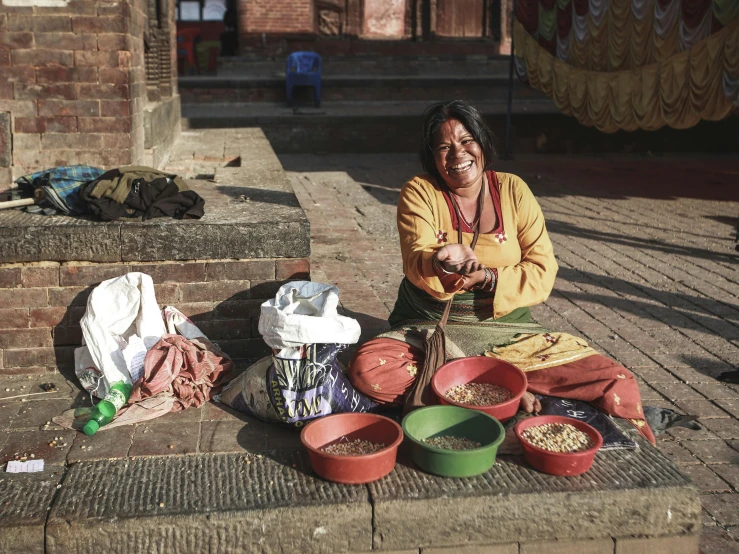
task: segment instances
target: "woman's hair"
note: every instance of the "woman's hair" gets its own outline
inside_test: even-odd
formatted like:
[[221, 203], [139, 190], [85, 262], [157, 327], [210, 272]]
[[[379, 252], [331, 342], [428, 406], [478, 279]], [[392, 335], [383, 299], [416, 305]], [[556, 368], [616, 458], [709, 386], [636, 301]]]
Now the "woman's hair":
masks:
[[435, 163], [433, 150], [435, 137], [438, 130], [447, 120], [454, 119], [459, 120], [479, 145], [482, 151], [486, 169], [491, 167], [496, 157], [495, 144], [496, 140], [494, 134], [485, 122], [479, 111], [470, 104], [462, 100], [455, 100], [433, 104], [426, 108], [424, 115], [423, 133], [420, 145], [420, 159], [423, 169], [437, 178], [441, 178]]

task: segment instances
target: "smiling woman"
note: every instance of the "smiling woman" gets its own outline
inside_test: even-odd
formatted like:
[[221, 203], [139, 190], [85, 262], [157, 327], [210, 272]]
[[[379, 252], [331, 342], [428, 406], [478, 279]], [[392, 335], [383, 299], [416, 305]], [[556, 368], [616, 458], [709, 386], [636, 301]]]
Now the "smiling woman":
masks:
[[[491, 171], [495, 159], [494, 136], [478, 111], [466, 102], [457, 100], [433, 105], [426, 109], [424, 131], [419, 152], [422, 165], [429, 175], [416, 176], [403, 187], [398, 206], [398, 221], [407, 283], [438, 300], [446, 300], [457, 292], [485, 291], [496, 298], [489, 316], [498, 319], [544, 301], [552, 288], [557, 267], [540, 208], [525, 183], [514, 175]], [[399, 323], [413, 306], [399, 303], [389, 320]], [[478, 235], [476, 249], [472, 245], [476, 231]], [[463, 241], [456, 240], [461, 229]]]
[[643, 415], [637, 383], [629, 370], [591, 349], [583, 339], [546, 330], [532, 320], [529, 307], [546, 301], [552, 289], [558, 268], [541, 209], [525, 182], [514, 175], [491, 170], [495, 159], [494, 136], [477, 110], [466, 102], [458, 100], [431, 105], [424, 114], [424, 127], [419, 154], [426, 174], [413, 177], [401, 190], [397, 211], [404, 277], [389, 322], [393, 329], [361, 346], [350, 363], [349, 376], [356, 388], [380, 404], [402, 404], [414, 386], [426, 356], [426, 338], [442, 318], [449, 299], [453, 298], [445, 328], [447, 358], [486, 355], [509, 361], [527, 373], [529, 392], [521, 399], [521, 408], [528, 412], [540, 408], [532, 393], [548, 394], [591, 402], [607, 413], [632, 420], [646, 438], [655, 440]]

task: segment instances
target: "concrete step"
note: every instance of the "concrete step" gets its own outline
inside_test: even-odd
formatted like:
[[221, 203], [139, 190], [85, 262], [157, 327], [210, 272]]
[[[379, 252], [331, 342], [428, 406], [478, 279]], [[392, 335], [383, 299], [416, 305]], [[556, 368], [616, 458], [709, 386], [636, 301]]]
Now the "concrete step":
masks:
[[[228, 104], [195, 104], [183, 105], [183, 127], [191, 129], [247, 127], [261, 127], [272, 147], [278, 153], [325, 152], [416, 152], [423, 110], [429, 105], [430, 101], [410, 102], [325, 102], [320, 109], [305, 105], [294, 109], [276, 103]], [[512, 105], [518, 123], [528, 122], [524, 126], [529, 134], [537, 127], [530, 119], [536, 115], [554, 117], [560, 122], [563, 118], [549, 99], [540, 97], [534, 100], [518, 100]], [[500, 139], [504, 137], [507, 106], [504, 95], [495, 102], [475, 103]]]
[[[207, 551], [244, 551], [268, 553], [397, 551], [424, 548], [446, 548], [462, 545], [484, 549], [497, 545], [502, 551], [542, 551], [570, 541], [580, 543], [581, 552], [614, 551], [633, 552], [633, 537], [639, 537], [641, 550], [678, 553], [696, 552], [701, 510], [697, 489], [655, 448], [639, 438], [640, 447], [634, 451], [614, 450], [599, 452], [592, 468], [581, 476], [565, 478], [542, 474], [530, 468], [520, 456], [499, 454], [497, 463], [483, 475], [464, 479], [441, 478], [417, 470], [402, 447], [393, 473], [369, 485], [338, 485], [316, 477], [294, 431], [246, 418], [238, 440], [242, 453], [204, 454], [90, 461], [54, 466], [42, 474], [7, 474], [0, 481], [0, 492], [7, 501], [0, 505], [0, 550], [55, 553], [104, 551], [119, 552], [165, 551], [186, 554]], [[283, 435], [281, 449], [266, 450], [252, 427]]]
[[[183, 104], [183, 126], [191, 129], [261, 127], [276, 153], [324, 153], [416, 152], [424, 109], [433, 101], [448, 100], [450, 96], [421, 101], [397, 102], [351, 102], [325, 101], [321, 108], [314, 108], [310, 102], [303, 102], [293, 110], [282, 103], [257, 102], [253, 103]], [[664, 128], [657, 131], [641, 131], [604, 134], [594, 128], [581, 125], [575, 118], [559, 112], [551, 99], [532, 89], [527, 89], [526, 96], [516, 87], [513, 98], [510, 137], [511, 153], [639, 153], [643, 154], [673, 152], [731, 153], [735, 146], [723, 138], [739, 134], [739, 117], [733, 116], [718, 122], [703, 122], [688, 130]], [[498, 149], [502, 154], [506, 133], [507, 92], [492, 100], [472, 102], [483, 115], [498, 139]]]
[[[436, 74], [483, 75], [499, 72], [508, 72], [509, 56], [479, 54], [407, 56], [380, 56], [372, 54], [358, 54], [341, 56], [324, 56], [322, 60], [322, 72], [324, 76], [341, 75], [356, 75], [360, 76], [381, 75], [413, 75]], [[231, 77], [247, 75], [261, 75], [265, 76], [284, 75], [286, 57], [271, 59], [240, 57], [223, 57], [218, 59], [218, 76]]]
[[[321, 87], [321, 98], [323, 102], [336, 101], [366, 102], [373, 101], [430, 101], [461, 97], [473, 101], [506, 101], [509, 82], [508, 70], [490, 71], [482, 75], [469, 75], [453, 73], [412, 75], [352, 75], [348, 74], [323, 76]], [[203, 103], [284, 102], [286, 98], [284, 72], [271, 76], [256, 74], [231, 77], [219, 76], [211, 77], [203, 76], [181, 77], [178, 82], [183, 104]], [[294, 93], [297, 104], [309, 104], [313, 102], [313, 87], [296, 87]], [[515, 76], [512, 83], [518, 96], [540, 98], [541, 93], [523, 84]]]

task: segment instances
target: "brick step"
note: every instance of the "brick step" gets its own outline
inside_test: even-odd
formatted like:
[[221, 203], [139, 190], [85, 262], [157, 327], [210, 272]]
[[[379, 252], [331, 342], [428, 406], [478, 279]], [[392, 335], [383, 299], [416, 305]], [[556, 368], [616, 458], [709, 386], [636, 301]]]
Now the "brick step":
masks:
[[[348, 75], [327, 75], [322, 80], [321, 101], [430, 101], [462, 97], [471, 101], [503, 101], [507, 98], [509, 82], [507, 71], [482, 75], [465, 76], [452, 74], [420, 75], [376, 75], [370, 76]], [[286, 97], [284, 76], [207, 77], [201, 76], [179, 78], [179, 90], [183, 103], [252, 102], [284, 102]], [[542, 94], [514, 78], [513, 84], [517, 97], [542, 98]], [[294, 93], [297, 104], [310, 104], [314, 100], [312, 87], [296, 87]]]

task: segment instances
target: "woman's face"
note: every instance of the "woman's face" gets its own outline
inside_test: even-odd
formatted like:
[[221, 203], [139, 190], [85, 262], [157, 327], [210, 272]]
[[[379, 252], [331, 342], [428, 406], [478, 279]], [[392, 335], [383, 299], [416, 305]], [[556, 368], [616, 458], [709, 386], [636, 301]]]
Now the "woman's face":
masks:
[[435, 136], [433, 150], [436, 167], [439, 173], [452, 191], [462, 193], [466, 189], [476, 192], [476, 185], [480, 182], [484, 171], [485, 163], [481, 147], [461, 122], [455, 119], [449, 119], [440, 127]]

